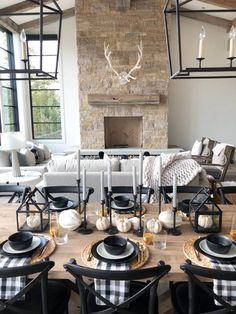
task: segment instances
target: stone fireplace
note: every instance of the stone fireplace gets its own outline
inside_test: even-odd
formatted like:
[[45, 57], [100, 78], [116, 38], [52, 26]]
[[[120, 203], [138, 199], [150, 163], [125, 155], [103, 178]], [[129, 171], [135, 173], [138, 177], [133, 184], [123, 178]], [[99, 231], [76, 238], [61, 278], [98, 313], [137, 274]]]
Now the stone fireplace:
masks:
[[141, 148], [143, 142], [142, 125], [143, 127], [142, 117], [105, 117], [104, 120], [105, 133], [104, 131], [105, 139], [105, 148], [127, 148], [134, 147]]
[[[139, 1], [131, 0], [129, 7], [124, 10], [120, 10], [116, 0], [76, 0], [76, 19], [79, 75], [80, 125], [80, 146], [84, 149], [98, 149], [121, 146], [151, 148], [167, 148], [168, 142], [168, 91], [167, 56], [162, 11], [163, 1], [159, 0]], [[118, 78], [111, 70], [104, 55], [104, 42], [109, 45], [112, 55], [112, 64], [118, 73], [131, 70], [137, 60], [137, 46], [141, 39], [143, 44], [143, 56], [140, 63], [142, 67], [131, 74], [136, 78], [125, 85], [121, 85]], [[124, 122], [123, 126], [119, 127], [121, 118]], [[116, 131], [112, 128], [116, 126]]]

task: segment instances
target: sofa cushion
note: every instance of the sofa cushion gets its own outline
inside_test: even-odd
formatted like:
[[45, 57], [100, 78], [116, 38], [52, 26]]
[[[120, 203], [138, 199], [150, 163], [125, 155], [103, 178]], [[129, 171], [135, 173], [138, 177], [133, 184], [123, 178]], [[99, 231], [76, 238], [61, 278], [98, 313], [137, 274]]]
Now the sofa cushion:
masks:
[[[74, 156], [70, 157], [66, 156], [49, 161], [48, 166], [48, 171], [51, 172], [73, 172], [77, 170], [77, 159], [74, 158]], [[96, 172], [104, 170], [105, 172], [107, 169], [107, 165], [108, 161], [106, 160], [105, 160], [84, 159], [80, 161], [80, 165], [81, 171], [84, 167], [88, 172]], [[112, 171], [119, 171], [119, 160], [116, 158], [112, 158], [110, 159], [111, 163]]]
[[0, 150], [0, 167], [7, 167], [11, 166], [11, 163], [10, 158], [11, 152], [6, 150]]
[[120, 162], [120, 166], [121, 172], [132, 172], [133, 164], [136, 168], [136, 171], [138, 171], [139, 164], [139, 160], [138, 158], [134, 158], [132, 159], [121, 159]]

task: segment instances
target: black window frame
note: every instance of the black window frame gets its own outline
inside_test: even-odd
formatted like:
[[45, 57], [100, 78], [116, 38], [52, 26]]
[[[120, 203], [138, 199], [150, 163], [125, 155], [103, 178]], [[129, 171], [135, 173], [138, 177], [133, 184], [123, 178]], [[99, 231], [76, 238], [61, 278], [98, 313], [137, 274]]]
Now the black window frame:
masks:
[[[2, 102], [2, 109], [3, 111], [5, 106], [6, 107], [13, 108], [13, 123], [4, 123], [4, 122], [1, 117], [0, 122], [0, 132], [5, 131], [3, 126], [14, 126], [12, 130], [6, 130], [10, 132], [15, 132], [20, 130], [19, 124], [19, 120], [18, 101], [17, 90], [16, 77], [14, 73], [11, 73], [10, 76], [11, 80], [7, 81], [10, 83], [10, 87], [6, 86], [4, 86], [3, 80], [2, 83], [1, 89], [6, 89], [11, 91], [12, 101], [12, 105], [4, 105]], [[4, 27], [0, 25], [0, 31], [6, 32], [7, 36], [7, 49], [3, 47], [1, 47], [1, 42], [0, 45], [0, 49], [1, 49], [8, 53], [8, 59], [9, 69], [15, 69], [14, 44], [13, 46], [13, 34], [9, 30]], [[0, 66], [1, 68], [6, 69], [6, 68]]]
[[[33, 106], [33, 102], [32, 91], [52, 91], [60, 91], [60, 87], [59, 89], [42, 89], [44, 88], [36, 89], [32, 88], [32, 83], [33, 77], [32, 79], [30, 73], [29, 75], [29, 80], [30, 100], [31, 120], [32, 138], [38, 140], [53, 140], [57, 141], [58, 140], [62, 140], [62, 130], [61, 109], [61, 104], [58, 105], [60, 106]], [[41, 108], [45, 107], [50, 108], [60, 108], [60, 122], [34, 122], [33, 108], [37, 108], [37, 107]], [[43, 125], [44, 124], [60, 125], [61, 127], [61, 134], [60, 138], [54, 138], [56, 137], [51, 138], [47, 137], [35, 137], [34, 125], [38, 125], [37, 124]], [[27, 47], [29, 59], [29, 61], [31, 56], [40, 56], [36, 54], [32, 55], [29, 53], [29, 49], [28, 42], [31, 41], [40, 41], [40, 36], [38, 35], [27, 35]], [[53, 40], [58, 41], [58, 39], [57, 35], [51, 34], [46, 34], [48, 35], [43, 35], [42, 42], [49, 40], [51, 41]], [[43, 56], [57, 56], [54, 54], [43, 54]], [[46, 80], [56, 80], [54, 79], [46, 78], [48, 79]], [[29, 63], [29, 68], [30, 66], [30, 61]], [[58, 75], [58, 70], [57, 73]]]

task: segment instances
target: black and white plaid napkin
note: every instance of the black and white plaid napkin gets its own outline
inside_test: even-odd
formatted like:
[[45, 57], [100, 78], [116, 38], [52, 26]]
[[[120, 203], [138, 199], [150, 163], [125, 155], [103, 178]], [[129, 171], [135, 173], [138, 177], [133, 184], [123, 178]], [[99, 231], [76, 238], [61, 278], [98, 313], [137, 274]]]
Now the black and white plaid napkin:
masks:
[[[25, 285], [26, 277], [24, 276], [19, 276], [21, 277], [4, 278], [0, 278], [0, 299], [4, 299], [5, 300], [10, 299], [16, 295]], [[12, 258], [1, 255], [0, 256], [0, 268], [5, 268], [16, 267], [25, 265], [29, 263], [29, 257], [19, 258]]]
[[[105, 280], [103, 279], [95, 279], [94, 282], [96, 292], [97, 292], [106, 299], [112, 303], [116, 305], [117, 305], [125, 301], [129, 296], [130, 281]], [[128, 263], [123, 263], [119, 264], [109, 263], [99, 261], [97, 265], [97, 269], [108, 270], [121, 271], [125, 271], [130, 269], [130, 267]], [[104, 305], [104, 303], [96, 297], [96, 304], [100, 305]]]
[[[214, 278], [213, 283], [213, 289], [214, 293], [224, 298], [224, 300], [233, 306], [236, 305], [236, 281], [215, 280]], [[212, 269], [213, 268], [217, 270], [230, 271], [236, 271], [236, 264], [232, 264], [231, 262], [223, 261], [211, 260]], [[216, 300], [215, 302], [216, 305], [221, 305]]]

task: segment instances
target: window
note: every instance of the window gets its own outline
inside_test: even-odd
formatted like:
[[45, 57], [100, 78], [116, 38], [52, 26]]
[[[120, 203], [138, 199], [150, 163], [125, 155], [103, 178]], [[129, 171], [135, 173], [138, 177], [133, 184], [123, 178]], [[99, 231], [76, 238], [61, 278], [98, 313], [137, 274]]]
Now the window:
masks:
[[[62, 139], [61, 122], [60, 93], [59, 80], [33, 80], [33, 75], [31, 75], [30, 80], [31, 109], [32, 117], [32, 130], [34, 139]], [[53, 35], [46, 35], [43, 39], [43, 67], [49, 73], [55, 71], [57, 52], [57, 38]], [[39, 37], [33, 35], [27, 37], [29, 54], [29, 64], [30, 68], [39, 68], [40, 56], [39, 58], [40, 44]]]
[[[17, 96], [16, 81], [14, 80], [15, 76], [14, 74], [10, 74], [10, 78], [13, 80], [1, 81], [1, 93], [2, 115], [2, 124], [1, 128], [3, 132], [15, 131], [19, 131], [18, 105], [17, 100]], [[15, 69], [14, 57], [13, 42], [12, 33], [5, 29], [0, 26], [0, 68], [4, 70], [9, 69]]]

